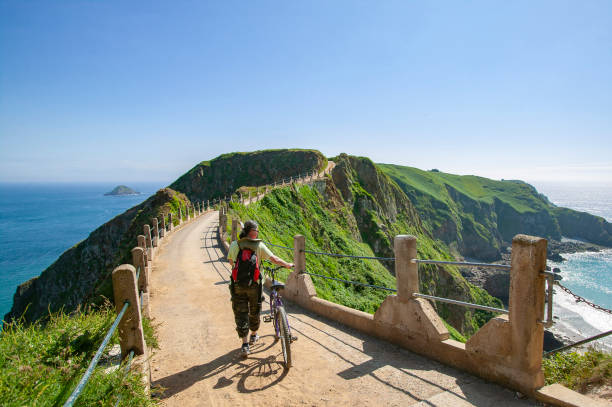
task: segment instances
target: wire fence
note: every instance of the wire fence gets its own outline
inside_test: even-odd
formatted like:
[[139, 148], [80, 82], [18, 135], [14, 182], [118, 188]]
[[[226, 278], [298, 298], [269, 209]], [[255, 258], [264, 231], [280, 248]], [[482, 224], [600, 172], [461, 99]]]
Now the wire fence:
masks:
[[[72, 407], [86, 386], [103, 353], [103, 352], [127, 310], [131, 304], [127, 300], [114, 321], [96, 352], [84, 374], [79, 382], [65, 403], [63, 407]], [[131, 366], [131, 362], [134, 355], [134, 351], [131, 351], [127, 366], [126, 373]], [[136, 281], [138, 281], [141, 270], [139, 266], [136, 275]], [[140, 291], [139, 296], [141, 306], [142, 304], [142, 291]], [[118, 405], [120, 398], [119, 398], [116, 405]]]
[[355, 281], [341, 279], [323, 275], [309, 272], [303, 271], [299, 274], [305, 274], [322, 278], [335, 281], [346, 283], [359, 286], [384, 290], [392, 292], [397, 292], [397, 289], [390, 288], [374, 285], [359, 282]]

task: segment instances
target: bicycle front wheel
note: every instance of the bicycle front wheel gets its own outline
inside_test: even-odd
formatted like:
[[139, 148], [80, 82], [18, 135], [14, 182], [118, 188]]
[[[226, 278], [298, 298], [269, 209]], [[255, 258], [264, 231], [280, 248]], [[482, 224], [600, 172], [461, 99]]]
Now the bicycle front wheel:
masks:
[[288, 370], [291, 366], [292, 361], [291, 358], [291, 337], [287, 317], [286, 312], [283, 305], [277, 307], [277, 319], [279, 323], [280, 327], [280, 336], [283, 355], [285, 366]]

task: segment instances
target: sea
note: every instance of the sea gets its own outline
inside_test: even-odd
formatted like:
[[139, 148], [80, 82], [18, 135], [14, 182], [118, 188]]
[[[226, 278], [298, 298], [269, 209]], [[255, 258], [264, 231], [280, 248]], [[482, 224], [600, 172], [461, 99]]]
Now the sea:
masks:
[[128, 184], [133, 189], [141, 193], [137, 195], [104, 196], [118, 184], [104, 183], [71, 184], [66, 183], [46, 184], [26, 183], [28, 184], [0, 183], [0, 319], [9, 311], [18, 285], [38, 275], [55, 261], [65, 251], [84, 239], [98, 227], [128, 209], [140, 203], [164, 186], [163, 182]]
[[[140, 203], [165, 185], [159, 183], [137, 183], [128, 185], [142, 193], [138, 195], [124, 196], [104, 196], [105, 192], [111, 191], [116, 185], [111, 183], [81, 184], [0, 184], [0, 282], [0, 317], [4, 316], [11, 308], [13, 296], [18, 285], [38, 275], [51, 264], [66, 250], [84, 239], [99, 226], [133, 206]], [[562, 254], [567, 260], [562, 263], [549, 262], [550, 267], [560, 267], [563, 278], [562, 284], [578, 295], [608, 309], [612, 309], [612, 248], [593, 253]], [[553, 302], [554, 332], [570, 341], [574, 341], [612, 329], [612, 315], [595, 309], [583, 302], [576, 302], [572, 296], [556, 287]], [[554, 204], [598, 215], [612, 223], [612, 186], [590, 184], [584, 185], [574, 185], [563, 183], [531, 183]], [[597, 341], [598, 345], [612, 350], [612, 336], [602, 341]]]

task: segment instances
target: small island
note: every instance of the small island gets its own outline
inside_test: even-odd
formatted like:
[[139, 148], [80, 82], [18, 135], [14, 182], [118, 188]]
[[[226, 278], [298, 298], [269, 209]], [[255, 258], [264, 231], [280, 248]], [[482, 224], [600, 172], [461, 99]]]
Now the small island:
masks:
[[137, 195], [141, 193], [139, 192], [134, 190], [124, 185], [120, 185], [116, 187], [111, 191], [104, 194], [106, 196], [116, 196], [133, 195]]

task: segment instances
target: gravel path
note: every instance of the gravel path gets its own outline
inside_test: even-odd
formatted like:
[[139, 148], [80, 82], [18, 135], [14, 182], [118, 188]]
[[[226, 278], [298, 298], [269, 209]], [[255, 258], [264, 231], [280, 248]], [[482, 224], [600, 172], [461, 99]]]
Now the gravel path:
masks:
[[[356, 406], [386, 405], [391, 406], [517, 406], [534, 405], [533, 401], [517, 399], [513, 392], [368, 336], [290, 304], [287, 308], [292, 329], [300, 339], [292, 344], [293, 367], [288, 371], [283, 368], [280, 344], [273, 341], [273, 326], [262, 322], [260, 333], [261, 339], [248, 359], [241, 359], [238, 349], [240, 342], [235, 331], [228, 286], [229, 267], [218, 245], [216, 228], [218, 216], [216, 212], [211, 212], [186, 225], [163, 241], [157, 253], [151, 277], [151, 313], [158, 327], [160, 347], [152, 357], [152, 386], [166, 390], [158, 396], [166, 406], [292, 406], [296, 405], [321, 406], [351, 405]], [[277, 252], [282, 258], [287, 253]]]

